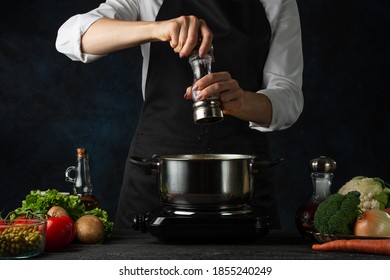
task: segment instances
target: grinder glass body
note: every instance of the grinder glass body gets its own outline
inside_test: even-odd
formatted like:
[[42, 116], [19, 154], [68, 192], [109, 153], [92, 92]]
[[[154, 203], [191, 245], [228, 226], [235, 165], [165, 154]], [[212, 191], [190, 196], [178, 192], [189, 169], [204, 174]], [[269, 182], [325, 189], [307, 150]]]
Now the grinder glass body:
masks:
[[[194, 102], [193, 107], [193, 116], [195, 124], [208, 124], [218, 122], [224, 119], [223, 114], [221, 107], [221, 103], [218, 96], [212, 96], [204, 100], [199, 100], [199, 90], [192, 89], [192, 98]], [[212, 53], [208, 53], [203, 57], [199, 57], [198, 50], [194, 50], [192, 54], [189, 59], [189, 62], [191, 66], [193, 71], [194, 83], [198, 80], [211, 72]]]

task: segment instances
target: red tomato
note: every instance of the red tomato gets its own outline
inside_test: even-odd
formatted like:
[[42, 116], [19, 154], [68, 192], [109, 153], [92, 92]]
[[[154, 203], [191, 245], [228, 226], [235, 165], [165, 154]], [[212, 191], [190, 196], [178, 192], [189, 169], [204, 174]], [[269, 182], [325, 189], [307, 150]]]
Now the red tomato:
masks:
[[63, 249], [69, 245], [73, 239], [74, 229], [73, 230], [71, 222], [61, 217], [51, 217], [46, 220], [47, 222], [46, 236], [45, 251], [58, 251]]
[[71, 243], [73, 240], [75, 236], [76, 231], [75, 230], [75, 224], [73, 220], [68, 216], [60, 216], [59, 218], [63, 219], [63, 220], [67, 221], [71, 229], [70, 239], [69, 243]]
[[390, 208], [387, 208], [383, 210], [389, 214], [390, 214]]

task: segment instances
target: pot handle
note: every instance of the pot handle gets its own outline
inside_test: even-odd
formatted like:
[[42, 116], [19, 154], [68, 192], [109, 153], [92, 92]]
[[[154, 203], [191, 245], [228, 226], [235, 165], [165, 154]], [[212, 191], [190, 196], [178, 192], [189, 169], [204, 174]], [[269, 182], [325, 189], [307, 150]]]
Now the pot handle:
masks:
[[280, 163], [280, 162], [284, 161], [284, 158], [280, 158], [271, 160], [259, 160], [255, 157], [251, 163], [250, 166], [251, 174], [254, 175], [259, 175], [264, 168], [267, 168], [275, 165]]
[[160, 163], [157, 157], [154, 156], [152, 159], [147, 159], [135, 156], [133, 156], [129, 158], [129, 160], [130, 162], [144, 169], [146, 174], [150, 175], [154, 175], [158, 174]]

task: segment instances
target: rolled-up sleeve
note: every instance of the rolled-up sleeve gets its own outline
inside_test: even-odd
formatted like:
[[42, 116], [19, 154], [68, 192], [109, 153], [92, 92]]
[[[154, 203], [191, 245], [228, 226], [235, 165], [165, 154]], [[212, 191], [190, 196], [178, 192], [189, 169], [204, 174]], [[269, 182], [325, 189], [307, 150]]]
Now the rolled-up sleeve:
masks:
[[64, 54], [74, 61], [80, 61], [86, 63], [94, 61], [104, 56], [105, 55], [98, 55], [82, 53], [81, 48], [81, 37], [96, 20], [103, 18], [113, 18], [125, 20], [137, 20], [139, 15], [139, 7], [138, 0], [107, 0], [106, 2], [99, 5], [99, 7], [89, 12], [82, 14], [78, 14], [70, 18], [59, 28], [55, 44], [57, 51]]
[[80, 15], [76, 15], [72, 17], [62, 25], [58, 31], [58, 34], [56, 42], [56, 48], [59, 52], [64, 54], [74, 61], [80, 61], [86, 63], [94, 61], [98, 59], [104, 55], [100, 55], [86, 54], [81, 52], [81, 38], [90, 25], [101, 17], [95, 16], [97, 15], [83, 14]]
[[[286, 129], [293, 125], [298, 119], [302, 112], [304, 103], [302, 87], [303, 59], [300, 22], [298, 8], [295, 0], [278, 0], [282, 3], [279, 5], [268, 4], [268, 10], [265, 4], [267, 14], [270, 20], [271, 28], [273, 30], [268, 57], [264, 68], [263, 77], [263, 89], [258, 91], [268, 96], [272, 105], [272, 120], [269, 127], [263, 127], [255, 123], [250, 122], [250, 127], [262, 131], [272, 131]], [[263, 2], [271, 2], [276, 0], [271, 0]]]

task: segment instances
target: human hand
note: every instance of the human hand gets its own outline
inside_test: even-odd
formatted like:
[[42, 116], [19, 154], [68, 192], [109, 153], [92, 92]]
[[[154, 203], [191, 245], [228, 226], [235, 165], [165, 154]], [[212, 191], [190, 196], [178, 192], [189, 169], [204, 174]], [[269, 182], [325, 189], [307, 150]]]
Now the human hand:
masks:
[[215, 72], [207, 75], [196, 81], [192, 87], [188, 87], [184, 96], [185, 99], [192, 99], [192, 90], [196, 90], [199, 91], [199, 96], [198, 100], [204, 100], [210, 97], [214, 96], [218, 96], [225, 114], [231, 114], [235, 111], [240, 109], [244, 104], [244, 92], [236, 80], [232, 78], [229, 72]]
[[155, 37], [159, 40], [169, 42], [174, 51], [179, 54], [180, 57], [184, 57], [189, 56], [196, 45], [197, 45], [199, 38], [202, 38], [201, 44], [199, 48], [199, 54], [202, 58], [212, 46], [213, 34], [207, 25], [205, 21], [196, 17], [197, 16], [183, 16], [166, 21], [156, 22], [158, 25], [155, 30], [156, 34]]

